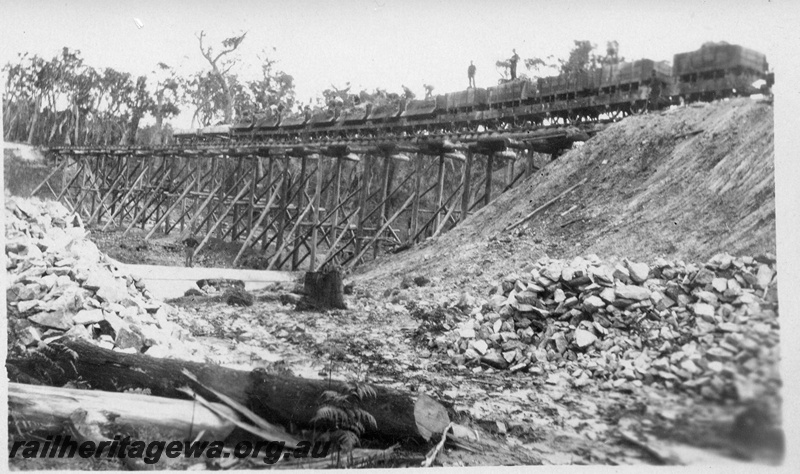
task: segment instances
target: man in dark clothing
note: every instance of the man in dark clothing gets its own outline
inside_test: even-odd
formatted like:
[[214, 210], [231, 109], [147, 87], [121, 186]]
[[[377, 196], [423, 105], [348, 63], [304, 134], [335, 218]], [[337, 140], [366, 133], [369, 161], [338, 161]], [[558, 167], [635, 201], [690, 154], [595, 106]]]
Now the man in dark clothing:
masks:
[[516, 78], [516, 65], [520, 58], [517, 54], [515, 49], [512, 49], [513, 54], [509, 61], [510, 63], [510, 70], [511, 80], [515, 80]]
[[648, 99], [648, 110], [654, 110], [658, 109], [661, 94], [661, 90], [662, 86], [661, 81], [657, 78], [655, 69], [651, 71], [650, 87], [650, 91]]
[[198, 247], [199, 243], [195, 236], [190, 232], [182, 234], [182, 242], [185, 246], [185, 267], [193, 267], [193, 255], [196, 248]]
[[471, 60], [468, 70], [469, 87], [474, 88], [475, 88], [475, 78], [476, 68]]

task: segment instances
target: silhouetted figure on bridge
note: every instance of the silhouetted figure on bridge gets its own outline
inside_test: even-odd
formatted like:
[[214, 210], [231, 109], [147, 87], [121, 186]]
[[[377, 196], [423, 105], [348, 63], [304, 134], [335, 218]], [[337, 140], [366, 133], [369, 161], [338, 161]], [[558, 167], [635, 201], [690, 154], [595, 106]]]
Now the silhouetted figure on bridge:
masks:
[[469, 86], [467, 87], [475, 88], [475, 78], [476, 68], [473, 63], [473, 61], [471, 61], [469, 66], [468, 69], [468, 74]]
[[517, 54], [515, 49], [512, 49], [513, 54], [511, 58], [509, 59], [511, 80], [515, 80], [516, 78], [516, 70], [517, 62], [518, 62], [520, 58]]

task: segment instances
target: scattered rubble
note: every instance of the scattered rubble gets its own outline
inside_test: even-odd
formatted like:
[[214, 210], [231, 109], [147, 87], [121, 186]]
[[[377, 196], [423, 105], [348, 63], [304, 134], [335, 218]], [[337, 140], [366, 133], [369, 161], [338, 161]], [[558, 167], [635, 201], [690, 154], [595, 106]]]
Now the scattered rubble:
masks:
[[99, 346], [120, 351], [142, 353], [157, 357], [172, 357], [203, 362], [200, 348], [187, 330], [173, 322], [177, 309], [153, 299], [140, 277], [124, 273], [86, 238], [88, 234], [79, 217], [57, 202], [6, 197], [5, 243], [7, 282], [6, 290], [9, 339], [9, 350], [22, 352], [66, 335], [92, 340]]
[[778, 369], [779, 321], [777, 311], [776, 267], [775, 256], [737, 257], [719, 253], [703, 265], [658, 259], [651, 265], [626, 260], [617, 264], [607, 264], [594, 255], [567, 261], [544, 258], [527, 266], [521, 274], [508, 274], [490, 289], [488, 300], [463, 296], [457, 304], [468, 317], [447, 333], [431, 336], [427, 346], [447, 352], [458, 366], [472, 366], [474, 372], [496, 369], [526, 371], [540, 375], [565, 370], [574, 387], [594, 382], [602, 389], [629, 391], [644, 384], [681, 389], [714, 400], [749, 401], [765, 393], [776, 394], [780, 384]]

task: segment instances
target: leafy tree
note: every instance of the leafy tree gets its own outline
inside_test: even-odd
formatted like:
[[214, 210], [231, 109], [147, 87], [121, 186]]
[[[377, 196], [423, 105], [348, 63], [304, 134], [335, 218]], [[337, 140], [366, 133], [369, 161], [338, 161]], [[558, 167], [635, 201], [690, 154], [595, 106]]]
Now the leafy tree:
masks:
[[230, 99], [219, 86], [218, 79], [209, 72], [199, 72], [191, 76], [187, 83], [186, 93], [190, 102], [194, 105], [195, 109], [192, 119], [192, 123], [197, 123], [201, 126], [209, 126], [219, 119], [219, 111], [224, 109]]
[[344, 107], [350, 107], [354, 105], [353, 96], [350, 94], [351, 86], [350, 82], [347, 82], [344, 88], [339, 88], [332, 84], [329, 89], [325, 89], [322, 93], [326, 103], [330, 104], [340, 100]]
[[284, 71], [274, 69], [278, 61], [270, 58], [264, 49], [257, 57], [261, 63], [261, 69], [262, 75], [257, 81], [251, 81], [247, 83], [248, 87], [253, 95], [254, 102], [259, 106], [260, 110], [265, 110], [272, 106], [281, 106], [288, 109], [293, 106], [296, 98], [295, 91], [294, 77]]
[[153, 108], [154, 102], [147, 89], [147, 80], [146, 76], [139, 76], [131, 94], [127, 97], [126, 104], [130, 112], [130, 121], [122, 141], [132, 145], [136, 143], [136, 133], [139, 127], [140, 120], [144, 117], [144, 114]]
[[624, 61], [624, 57], [619, 56], [619, 43], [615, 40], [607, 42], [606, 50], [606, 56], [600, 56], [597, 58], [598, 62], [602, 65], [612, 65], [617, 64]]
[[568, 58], [560, 61], [561, 68], [561, 73], [570, 76], [574, 75], [580, 72], [592, 70], [597, 68], [596, 56], [591, 53], [597, 47], [588, 40], [574, 40], [574, 47], [570, 52]]
[[401, 99], [401, 95], [397, 93], [391, 93], [382, 88], [375, 88], [374, 92], [368, 92], [367, 90], [363, 90], [357, 95], [359, 103], [371, 103], [375, 105], [384, 105], [399, 102]]
[[130, 74], [117, 71], [112, 68], [106, 68], [100, 80], [100, 91], [101, 95], [98, 100], [97, 113], [99, 117], [97, 140], [104, 144], [119, 143], [124, 136], [129, 115], [127, 100], [134, 90], [134, 83]]
[[598, 55], [594, 52], [598, 46], [587, 40], [573, 40], [574, 45], [566, 59], [556, 58], [552, 55], [545, 58], [528, 58], [523, 61], [528, 70], [533, 70], [539, 78], [548, 70], [571, 77], [584, 72], [590, 72], [596, 70], [604, 65], [616, 64], [625, 60], [619, 54], [619, 45], [617, 41], [608, 41], [606, 45], [606, 55]]
[[38, 71], [45, 61], [37, 56], [29, 58], [26, 53], [18, 55], [19, 63], [15, 64], [7, 63], [2, 70], [6, 79], [3, 96], [3, 127], [5, 140], [13, 140], [18, 139], [24, 134], [29, 144], [33, 142], [30, 130], [34, 130], [37, 118], [30, 115], [38, 113], [37, 102], [41, 103], [41, 97], [46, 91], [40, 91], [38, 101], [36, 97], [35, 85]]
[[[85, 119], [94, 108], [95, 99], [97, 95], [94, 90], [99, 76], [93, 68], [84, 65], [79, 51], [64, 47], [60, 53], [48, 62], [37, 56], [20, 55], [20, 62], [14, 65], [8, 64], [3, 68], [7, 75], [3, 106], [8, 118], [4, 123], [7, 132], [5, 136], [10, 139], [24, 140], [30, 143], [51, 142], [57, 134], [64, 136], [67, 140], [79, 143], [81, 134], [81, 117]], [[49, 124], [50, 134], [45, 136], [44, 131]], [[69, 105], [66, 110], [57, 110], [65, 104]], [[89, 130], [84, 126], [84, 132]]]
[[179, 113], [178, 106], [182, 99], [183, 80], [166, 65], [159, 64], [154, 95], [147, 87], [147, 78], [143, 76], [138, 78], [111, 68], [97, 69], [85, 64], [79, 52], [65, 47], [49, 61], [34, 55], [20, 54], [17, 62], [4, 65], [5, 89], [3, 96], [4, 136], [7, 140], [24, 141], [33, 144], [47, 144], [134, 143], [141, 120], [148, 114], [153, 114], [160, 130], [164, 120]]
[[164, 120], [176, 116], [180, 113], [179, 105], [183, 101], [184, 81], [170, 66], [160, 61], [153, 73], [156, 79], [155, 90], [153, 94], [153, 100], [150, 112], [155, 119], [155, 130], [151, 139], [153, 143], [163, 143], [161, 132]]
[[500, 83], [507, 82], [508, 78], [507, 77], [508, 71], [510, 71], [510, 65], [511, 67], [510, 61], [506, 60], [498, 60], [495, 65], [501, 75], [501, 77], [498, 82]]
[[70, 132], [66, 136], [67, 143], [76, 145], [80, 144], [80, 131], [81, 117], [90, 110], [91, 90], [97, 78], [97, 74], [92, 68], [85, 66], [79, 50], [71, 51], [64, 46], [56, 71], [57, 77], [61, 79], [59, 83], [61, 91], [68, 99], [71, 107], [71, 116], [69, 122]]

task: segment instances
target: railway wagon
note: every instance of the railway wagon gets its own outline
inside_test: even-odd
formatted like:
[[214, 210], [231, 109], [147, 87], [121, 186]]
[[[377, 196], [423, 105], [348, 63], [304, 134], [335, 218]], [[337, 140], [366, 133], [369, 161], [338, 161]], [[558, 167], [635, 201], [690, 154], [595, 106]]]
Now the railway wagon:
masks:
[[357, 124], [365, 122], [371, 113], [372, 109], [372, 104], [368, 103], [363, 103], [346, 109], [340, 114], [339, 123], [344, 124]]
[[232, 136], [232, 126], [227, 124], [211, 126], [193, 129], [184, 129], [178, 128], [172, 131], [172, 137], [180, 142], [197, 143], [228, 141]]
[[518, 79], [488, 88], [488, 102], [490, 108], [498, 108], [509, 105], [519, 105], [527, 96], [527, 91], [530, 85], [530, 81], [526, 79]]
[[372, 110], [367, 118], [370, 122], [391, 121], [398, 119], [400, 115], [404, 110], [405, 106], [404, 101], [393, 102], [377, 105], [373, 105]]
[[548, 76], [550, 77], [538, 78], [537, 83], [538, 96], [542, 98], [542, 100], [548, 102], [553, 100], [556, 93], [559, 89], [558, 81], [559, 77], [557, 76]]
[[768, 70], [768, 63], [764, 54], [741, 46], [723, 43], [706, 43], [697, 51], [675, 54], [673, 62], [673, 74], [675, 78], [676, 93], [686, 101], [707, 100], [735, 95], [749, 95], [759, 91], [751, 85], [757, 80], [765, 78]]
[[648, 59], [641, 59], [631, 62], [623, 62], [613, 65], [604, 65], [601, 70], [601, 88], [612, 90], [616, 88], [622, 87], [626, 89], [634, 88], [643, 83], [649, 83], [654, 70], [656, 77], [664, 83], [668, 83], [672, 81], [672, 69], [667, 61], [662, 61], [658, 62]]
[[[218, 127], [176, 131], [173, 135], [180, 142], [223, 141], [231, 139], [296, 137], [297, 133], [310, 132], [317, 136], [346, 136], [351, 133], [378, 134], [395, 131], [423, 131], [502, 126], [514, 126], [522, 121], [540, 127], [549, 116], [551, 123], [579, 123], [586, 120], [595, 121], [604, 116], [613, 118], [685, 101], [689, 102], [761, 92], [751, 85], [758, 79], [766, 79], [769, 84], [774, 82], [764, 54], [740, 46], [723, 43], [705, 43], [699, 50], [676, 54], [672, 66], [667, 62], [642, 59], [604, 66], [591, 71], [581, 71], [530, 80], [523, 78], [483, 89], [474, 88], [435, 96], [431, 98], [382, 104], [363, 103], [346, 109], [337, 108], [297, 114], [275, 113], [250, 117], [228, 128]], [[660, 82], [660, 92], [654, 102], [652, 95], [653, 77]]]
[[333, 126], [339, 117], [339, 109], [329, 108], [327, 109], [321, 109], [316, 111], [312, 113], [309, 121], [309, 125], [313, 127], [328, 127]]
[[465, 111], [482, 110], [488, 107], [488, 90], [481, 88], [471, 88], [466, 90], [457, 92], [453, 92], [446, 94], [446, 110], [450, 112]]
[[446, 108], [447, 104], [445, 95], [439, 95], [426, 99], [416, 99], [408, 101], [405, 110], [401, 113], [401, 117], [411, 120], [416, 120], [434, 117], [439, 112], [444, 112]]
[[282, 118], [279, 125], [281, 129], [298, 129], [303, 128], [310, 119], [310, 113], [301, 112], [303, 113], [292, 114]]

